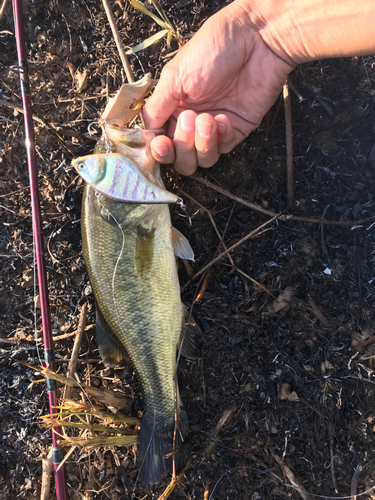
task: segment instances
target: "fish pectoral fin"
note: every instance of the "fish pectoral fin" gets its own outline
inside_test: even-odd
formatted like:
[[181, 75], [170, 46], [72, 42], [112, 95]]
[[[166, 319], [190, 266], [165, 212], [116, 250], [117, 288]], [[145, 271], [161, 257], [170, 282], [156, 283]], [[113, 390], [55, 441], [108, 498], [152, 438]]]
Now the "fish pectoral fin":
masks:
[[192, 315], [189, 321], [189, 312], [185, 307], [185, 324], [184, 328], [182, 332], [181, 339], [182, 344], [181, 347], [181, 355], [188, 359], [193, 360], [197, 357], [197, 345], [202, 333], [200, 327], [196, 323]]
[[96, 317], [96, 334], [100, 355], [104, 363], [113, 368], [126, 366], [131, 364], [129, 357], [124, 347], [110, 329], [106, 321], [97, 306]]
[[172, 245], [176, 256], [182, 259], [186, 259], [194, 261], [194, 252], [190, 245], [190, 244], [186, 237], [179, 231], [176, 228], [172, 227], [172, 231], [171, 235], [172, 241]]
[[150, 271], [152, 264], [154, 249], [154, 229], [146, 230], [140, 226], [137, 229], [136, 250], [135, 259], [135, 263], [137, 274], [141, 277], [143, 277]]

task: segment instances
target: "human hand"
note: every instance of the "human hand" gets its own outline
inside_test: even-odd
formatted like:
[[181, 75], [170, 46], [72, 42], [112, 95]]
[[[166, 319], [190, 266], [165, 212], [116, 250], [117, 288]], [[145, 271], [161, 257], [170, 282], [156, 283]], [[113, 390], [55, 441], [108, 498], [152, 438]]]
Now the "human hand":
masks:
[[153, 94], [147, 102], [144, 111], [147, 128], [153, 129], [162, 127], [169, 118], [168, 128], [166, 136], [158, 136], [151, 142], [152, 154], [161, 163], [174, 163], [175, 168], [180, 174], [189, 175], [196, 171], [197, 166], [210, 167], [217, 161], [221, 153], [228, 153], [261, 123], [262, 118], [277, 98], [288, 74], [296, 64], [285, 54], [285, 60], [272, 51], [262, 38], [245, 11], [234, 2], [210, 18], [197, 33], [163, 69], [159, 82]]

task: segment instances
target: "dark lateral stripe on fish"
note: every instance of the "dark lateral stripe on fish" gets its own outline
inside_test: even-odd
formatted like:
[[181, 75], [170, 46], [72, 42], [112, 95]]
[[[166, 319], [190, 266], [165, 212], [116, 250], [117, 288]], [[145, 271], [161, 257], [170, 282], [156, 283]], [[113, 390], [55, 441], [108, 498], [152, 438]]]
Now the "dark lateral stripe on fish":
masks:
[[123, 191], [122, 196], [125, 200], [127, 195], [130, 180], [131, 176], [131, 172], [129, 171], [128, 170], [127, 174]]
[[117, 161], [115, 167], [115, 169], [112, 183], [111, 184], [109, 194], [110, 192], [110, 196], [113, 196], [119, 180], [121, 175], [121, 162], [119, 161]]
[[131, 197], [134, 201], [135, 200], [137, 199], [137, 195], [138, 187], [140, 182], [140, 178], [138, 177], [137, 176], [136, 182], [132, 191]]

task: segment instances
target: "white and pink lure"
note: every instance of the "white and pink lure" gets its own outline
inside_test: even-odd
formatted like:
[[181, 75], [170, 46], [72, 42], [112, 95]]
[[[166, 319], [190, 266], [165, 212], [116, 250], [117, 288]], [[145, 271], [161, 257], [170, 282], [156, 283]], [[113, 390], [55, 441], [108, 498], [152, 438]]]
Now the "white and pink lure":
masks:
[[124, 155], [115, 153], [108, 153], [104, 154], [94, 154], [74, 159], [72, 163], [75, 168], [82, 178], [99, 193], [118, 202], [129, 203], [154, 204], [164, 204], [181, 202], [181, 199], [176, 195], [159, 186], [150, 180], [144, 175], [134, 159]]

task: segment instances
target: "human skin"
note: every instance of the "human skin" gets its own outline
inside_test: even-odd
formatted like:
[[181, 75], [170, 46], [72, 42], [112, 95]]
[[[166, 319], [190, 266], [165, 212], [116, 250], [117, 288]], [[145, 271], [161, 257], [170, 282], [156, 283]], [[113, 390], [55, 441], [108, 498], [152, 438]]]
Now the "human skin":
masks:
[[167, 134], [156, 137], [151, 144], [153, 156], [161, 163], [174, 163], [175, 168], [180, 174], [191, 175], [198, 166], [210, 167], [217, 161], [221, 153], [228, 153], [257, 127], [278, 96], [287, 77], [297, 64], [317, 59], [368, 54], [375, 52], [375, 1], [328, 0], [236, 0], [210, 18], [194, 36], [164, 68], [157, 86], [145, 106], [144, 113], [147, 128], [160, 128], [168, 121]]

